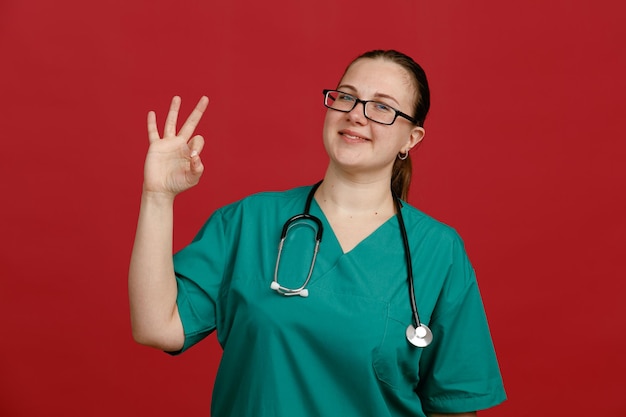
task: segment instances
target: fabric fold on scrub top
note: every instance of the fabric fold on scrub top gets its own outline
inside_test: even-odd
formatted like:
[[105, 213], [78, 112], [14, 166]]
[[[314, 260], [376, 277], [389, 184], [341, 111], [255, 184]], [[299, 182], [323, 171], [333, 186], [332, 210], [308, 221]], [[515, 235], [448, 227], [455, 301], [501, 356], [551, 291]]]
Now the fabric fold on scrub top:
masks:
[[[506, 398], [475, 276], [461, 240], [454, 230], [405, 203], [402, 211], [407, 229], [413, 262], [416, 301], [421, 320], [433, 330], [434, 342], [426, 348], [416, 348], [406, 340], [405, 329], [412, 321], [403, 244], [395, 215], [348, 253], [343, 252], [327, 220], [314, 200], [310, 213], [321, 219], [324, 227], [322, 243], [308, 288], [310, 297], [284, 296], [271, 290], [281, 229], [288, 218], [303, 212], [309, 186], [283, 192], [256, 194], [216, 211], [202, 228], [192, 243], [174, 256], [178, 287], [178, 306], [185, 333], [183, 352], [215, 330], [223, 351], [211, 402], [212, 415], [223, 417], [340, 416], [344, 417], [425, 416], [427, 412], [449, 413], [479, 410], [498, 404]], [[285, 287], [298, 288], [306, 279], [314, 245], [314, 230], [305, 224], [291, 229], [284, 247], [279, 272], [279, 282]]]

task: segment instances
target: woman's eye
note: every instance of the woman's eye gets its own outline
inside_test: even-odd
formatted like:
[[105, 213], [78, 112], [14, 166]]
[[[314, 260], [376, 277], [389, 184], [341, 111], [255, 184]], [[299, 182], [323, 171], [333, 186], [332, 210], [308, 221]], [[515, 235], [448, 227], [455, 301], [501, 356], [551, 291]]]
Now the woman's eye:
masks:
[[353, 96], [346, 94], [339, 94], [337, 100], [348, 101], [348, 102], [352, 102], [355, 100]]
[[385, 104], [378, 102], [374, 102], [375, 107], [376, 111], [383, 112], [388, 112], [393, 111], [391, 107]]

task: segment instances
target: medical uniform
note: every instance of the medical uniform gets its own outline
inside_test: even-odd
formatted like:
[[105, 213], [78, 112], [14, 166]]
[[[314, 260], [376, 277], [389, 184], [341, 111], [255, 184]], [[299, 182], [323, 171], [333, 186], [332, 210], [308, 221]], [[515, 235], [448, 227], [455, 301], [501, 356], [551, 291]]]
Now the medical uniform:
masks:
[[[391, 218], [349, 252], [343, 252], [319, 206], [313, 201], [310, 212], [323, 222], [323, 236], [306, 297], [281, 295], [269, 288], [274, 276], [281, 230], [286, 219], [303, 212], [310, 186], [287, 191], [256, 194], [217, 210], [202, 228], [192, 243], [174, 256], [178, 287], [178, 307], [185, 333], [184, 351], [215, 330], [223, 353], [213, 392], [211, 409], [214, 417], [274, 417], [335, 416], [346, 417], [425, 416], [426, 412], [450, 413], [479, 410], [496, 405], [506, 398], [474, 273], [465, 253], [463, 243], [454, 230], [405, 203], [402, 209], [410, 244], [415, 278], [415, 293], [420, 319], [430, 327], [434, 336], [432, 344], [425, 348], [417, 348], [406, 341], [405, 330], [412, 321], [404, 251], [397, 216]], [[278, 274], [280, 285], [296, 289], [306, 280], [313, 253], [315, 231], [305, 223], [290, 229], [281, 258]]]

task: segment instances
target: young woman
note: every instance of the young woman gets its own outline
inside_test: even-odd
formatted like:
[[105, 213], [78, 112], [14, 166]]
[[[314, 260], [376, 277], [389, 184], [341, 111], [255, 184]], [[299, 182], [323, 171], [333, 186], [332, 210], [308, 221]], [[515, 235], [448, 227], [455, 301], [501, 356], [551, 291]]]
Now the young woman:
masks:
[[424, 137], [423, 123], [429, 108], [429, 90], [424, 70], [409, 57], [397, 51], [366, 52], [350, 64], [335, 90], [324, 90], [324, 104], [327, 108], [322, 138], [330, 160], [322, 183], [286, 191], [256, 194], [215, 211], [190, 245], [172, 257], [172, 225], [174, 196], [196, 184], [204, 170], [200, 156], [204, 139], [192, 134], [209, 101], [203, 97], [177, 134], [176, 128], [180, 99], [174, 97], [160, 138], [154, 112], [148, 114], [149, 149], [145, 164], [145, 176], [137, 233], [131, 261], [129, 285], [133, 334], [137, 342], [180, 354], [216, 329], [223, 353], [210, 407], [214, 416], [337, 416], [350, 417], [475, 415], [475, 411], [493, 406], [506, 399], [473, 269], [465, 253], [463, 243], [454, 230], [405, 203], [411, 172], [409, 153]]

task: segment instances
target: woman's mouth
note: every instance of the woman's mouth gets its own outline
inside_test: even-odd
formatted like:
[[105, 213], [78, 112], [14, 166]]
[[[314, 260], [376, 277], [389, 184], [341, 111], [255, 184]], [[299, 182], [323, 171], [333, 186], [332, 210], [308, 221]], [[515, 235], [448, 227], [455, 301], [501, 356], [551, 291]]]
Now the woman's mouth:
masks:
[[351, 142], [356, 142], [369, 141], [369, 139], [365, 137], [359, 135], [354, 132], [348, 131], [341, 131], [340, 134], [341, 135], [347, 140]]

